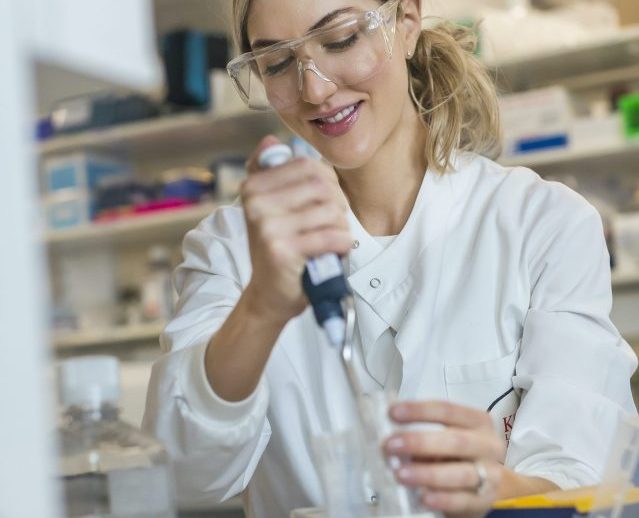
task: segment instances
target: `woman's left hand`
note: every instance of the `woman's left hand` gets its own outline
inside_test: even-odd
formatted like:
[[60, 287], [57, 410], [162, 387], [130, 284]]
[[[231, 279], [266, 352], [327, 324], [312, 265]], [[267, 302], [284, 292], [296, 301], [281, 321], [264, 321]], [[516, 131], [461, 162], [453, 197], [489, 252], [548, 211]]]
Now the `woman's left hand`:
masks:
[[448, 517], [463, 518], [482, 518], [490, 509], [495, 500], [502, 477], [505, 446], [503, 439], [496, 432], [489, 414], [478, 410], [447, 402], [432, 401], [426, 402], [403, 402], [394, 404], [390, 410], [390, 415], [394, 421], [401, 424], [420, 423], [439, 423], [445, 426], [441, 429], [396, 432], [385, 443], [386, 454], [411, 459], [396, 471], [396, 477], [403, 484], [420, 490], [423, 502], [429, 509], [443, 511]]

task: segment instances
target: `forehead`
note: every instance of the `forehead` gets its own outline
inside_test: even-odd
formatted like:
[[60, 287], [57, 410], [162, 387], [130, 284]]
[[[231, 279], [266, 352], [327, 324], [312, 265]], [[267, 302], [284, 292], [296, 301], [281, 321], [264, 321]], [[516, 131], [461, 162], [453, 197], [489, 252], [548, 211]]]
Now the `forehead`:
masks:
[[347, 8], [352, 8], [358, 10], [369, 10], [378, 7], [382, 2], [377, 0], [251, 0], [248, 14], [247, 27], [248, 37], [250, 41], [258, 39], [281, 40], [297, 38], [302, 36], [316, 23], [328, 14], [336, 10]]

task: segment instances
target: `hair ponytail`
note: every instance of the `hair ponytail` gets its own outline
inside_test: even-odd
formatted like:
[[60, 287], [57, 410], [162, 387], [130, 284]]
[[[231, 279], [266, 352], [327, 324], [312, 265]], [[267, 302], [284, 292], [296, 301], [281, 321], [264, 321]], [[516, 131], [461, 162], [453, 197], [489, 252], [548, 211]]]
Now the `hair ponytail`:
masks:
[[443, 20], [435, 27], [422, 30], [414, 53], [408, 62], [410, 95], [428, 131], [429, 138], [425, 154], [428, 165], [439, 172], [448, 171], [453, 153], [458, 150], [475, 152], [494, 158], [500, 153], [501, 129], [496, 89], [485, 68], [474, 55], [477, 44], [477, 38], [473, 30]]

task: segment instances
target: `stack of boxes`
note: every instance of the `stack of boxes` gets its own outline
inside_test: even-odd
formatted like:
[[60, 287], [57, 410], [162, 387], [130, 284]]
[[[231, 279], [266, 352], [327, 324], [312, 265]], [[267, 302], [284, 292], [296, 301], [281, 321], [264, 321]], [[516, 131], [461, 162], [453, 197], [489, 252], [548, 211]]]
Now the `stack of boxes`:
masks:
[[59, 156], [46, 159], [43, 165], [43, 176], [44, 206], [46, 225], [49, 230], [59, 230], [89, 223], [96, 216], [96, 208], [95, 191], [100, 182], [106, 177], [131, 177], [132, 173], [128, 164], [120, 159], [89, 152], [81, 152], [63, 156]]

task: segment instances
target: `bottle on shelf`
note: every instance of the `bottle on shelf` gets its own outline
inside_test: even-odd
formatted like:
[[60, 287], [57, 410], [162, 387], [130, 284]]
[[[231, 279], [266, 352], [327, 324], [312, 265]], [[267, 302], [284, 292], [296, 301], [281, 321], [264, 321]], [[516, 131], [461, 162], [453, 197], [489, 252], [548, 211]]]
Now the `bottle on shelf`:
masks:
[[142, 308], [143, 316], [146, 321], [158, 321], [167, 320], [172, 316], [175, 303], [175, 294], [172, 286], [171, 279], [172, 270], [170, 250], [166, 246], [157, 245], [150, 248], [148, 254], [148, 271], [147, 276], [142, 287]]
[[64, 408], [62, 425], [59, 431], [60, 456], [59, 467], [68, 517], [84, 517], [121, 518], [134, 516], [138, 518], [175, 518], [175, 504], [173, 480], [166, 452], [159, 442], [119, 419], [118, 403], [120, 390], [118, 359], [108, 356], [87, 356], [61, 361], [58, 365], [58, 389], [61, 404]]

